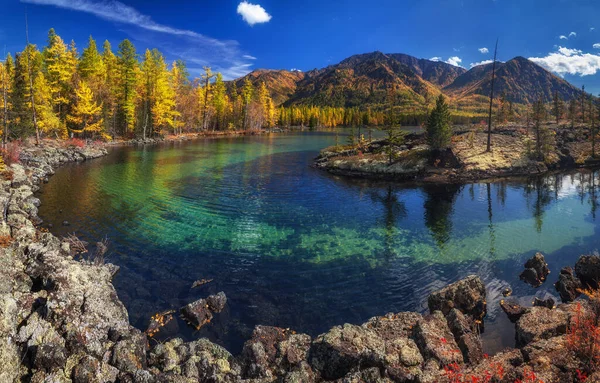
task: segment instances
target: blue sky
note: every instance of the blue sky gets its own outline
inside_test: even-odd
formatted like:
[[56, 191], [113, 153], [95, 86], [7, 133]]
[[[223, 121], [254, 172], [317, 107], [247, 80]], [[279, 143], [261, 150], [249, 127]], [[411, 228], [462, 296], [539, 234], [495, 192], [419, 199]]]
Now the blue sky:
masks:
[[192, 75], [198, 75], [203, 65], [209, 65], [229, 79], [259, 68], [308, 70], [334, 64], [354, 54], [378, 50], [390, 53], [405, 53], [422, 58], [437, 58], [466, 68], [492, 58], [495, 39], [499, 37], [499, 59], [504, 61], [516, 56], [528, 57], [579, 86], [585, 83], [587, 90], [600, 94], [600, 3], [595, 0], [372, 0], [368, 2], [356, 0], [249, 0], [242, 3], [238, 0], [173, 0], [169, 1], [149, 0], [3, 0], [0, 16], [0, 48], [5, 45], [9, 52], [21, 50], [24, 44], [24, 12], [28, 10], [31, 41], [41, 46], [45, 44], [48, 29], [52, 27], [67, 41], [74, 39], [80, 50], [86, 45], [88, 36], [92, 35], [100, 44], [107, 38], [115, 48], [122, 39], [130, 38], [140, 53], [147, 48], [157, 47], [171, 60], [180, 58], [186, 61]]

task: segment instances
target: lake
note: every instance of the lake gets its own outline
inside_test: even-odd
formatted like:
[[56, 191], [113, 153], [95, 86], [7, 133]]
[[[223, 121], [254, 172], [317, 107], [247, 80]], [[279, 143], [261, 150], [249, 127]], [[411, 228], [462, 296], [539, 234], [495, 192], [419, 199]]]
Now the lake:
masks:
[[[229, 299], [226, 310], [198, 332], [177, 318], [160, 331], [157, 341], [178, 336], [190, 340], [205, 336], [237, 353], [256, 324], [279, 326], [316, 335], [342, 323], [362, 323], [373, 316], [408, 310], [425, 312], [428, 293], [470, 274], [479, 274], [488, 286], [488, 313], [484, 338], [486, 350], [491, 353], [514, 345], [514, 330], [497, 305], [504, 287], [510, 286], [523, 303], [530, 304], [534, 296], [556, 295], [553, 286], [561, 267], [574, 264], [579, 255], [600, 248], [598, 200], [599, 172], [580, 171], [533, 178], [461, 185], [413, 185], [344, 179], [309, 167], [321, 148], [335, 144], [334, 132], [301, 132], [260, 136], [211, 139], [137, 147], [114, 147], [106, 158], [61, 167], [41, 190], [40, 216], [54, 227], [50, 230], [59, 237], [73, 232], [91, 244], [106, 237], [111, 241], [108, 261], [122, 267], [113, 284], [129, 312], [131, 324], [144, 330], [152, 313], [174, 308], [223, 290]], [[552, 273], [542, 287], [535, 289], [517, 279], [525, 261], [538, 251], [544, 252]], [[202, 287], [191, 289], [192, 282], [201, 279], [214, 279]], [[71, 226], [60, 225], [67, 219]]]

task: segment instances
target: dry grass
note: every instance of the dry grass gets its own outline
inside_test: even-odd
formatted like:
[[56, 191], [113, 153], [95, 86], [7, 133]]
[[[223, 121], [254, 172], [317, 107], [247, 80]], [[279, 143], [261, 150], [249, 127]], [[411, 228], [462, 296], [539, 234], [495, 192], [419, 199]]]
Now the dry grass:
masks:
[[472, 141], [467, 138], [468, 133], [456, 137], [464, 137], [464, 139], [456, 139], [453, 145], [455, 154], [465, 166], [465, 170], [469, 171], [474, 170], [484, 171], [491, 170], [517, 168], [526, 166], [529, 161], [527, 154], [526, 138], [523, 136], [516, 137], [505, 135], [496, 134], [492, 135], [492, 152], [486, 152], [487, 134], [483, 133], [475, 133], [472, 137]]

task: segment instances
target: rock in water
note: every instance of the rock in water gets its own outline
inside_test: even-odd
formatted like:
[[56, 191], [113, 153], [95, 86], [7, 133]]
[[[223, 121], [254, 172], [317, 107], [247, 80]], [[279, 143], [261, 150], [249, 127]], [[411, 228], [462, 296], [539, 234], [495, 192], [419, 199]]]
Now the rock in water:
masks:
[[528, 310], [526, 307], [522, 306], [515, 302], [511, 301], [500, 300], [500, 305], [503, 310], [507, 315], [509, 319], [512, 323], [516, 323]]
[[575, 266], [575, 271], [576, 275], [585, 287], [590, 287], [595, 289], [599, 287], [600, 279], [600, 256], [596, 255], [582, 255], [577, 262]]
[[580, 280], [576, 277], [574, 275], [573, 269], [570, 267], [566, 267], [561, 270], [558, 281], [555, 285], [555, 287], [560, 296], [563, 303], [567, 303], [574, 300], [581, 294], [580, 291], [582, 288], [582, 284]]
[[198, 300], [187, 305], [180, 309], [180, 311], [186, 321], [197, 329], [199, 329], [204, 325], [212, 320], [213, 316], [213, 313], [220, 313], [226, 305], [227, 299], [224, 293], [220, 292], [205, 299]]
[[486, 313], [486, 291], [485, 286], [480, 278], [476, 275], [472, 275], [448, 286], [431, 294], [428, 299], [428, 305], [431, 313], [439, 310], [446, 316], [454, 307], [466, 315], [470, 315], [475, 320], [482, 320]]
[[532, 258], [527, 261], [524, 266], [525, 270], [520, 274], [519, 278], [534, 287], [540, 287], [546, 279], [550, 271], [544, 257], [541, 253], [536, 253]]
[[537, 297], [534, 298], [533, 306], [536, 307], [545, 307], [551, 309], [555, 308], [555, 303], [554, 299], [550, 297], [545, 299], [541, 299]]

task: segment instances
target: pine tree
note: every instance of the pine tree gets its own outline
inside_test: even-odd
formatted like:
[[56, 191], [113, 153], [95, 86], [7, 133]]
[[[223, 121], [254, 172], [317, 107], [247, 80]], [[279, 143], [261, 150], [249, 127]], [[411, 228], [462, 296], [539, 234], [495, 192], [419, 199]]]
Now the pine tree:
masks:
[[545, 106], [541, 98], [538, 98], [533, 105], [533, 114], [534, 128], [536, 139], [536, 154], [538, 160], [543, 160], [545, 156], [544, 146], [545, 147], [546, 132], [545, 128], [542, 123], [546, 116], [546, 111]]
[[117, 99], [119, 92], [119, 71], [117, 58], [112, 51], [110, 43], [106, 40], [103, 45], [102, 61], [104, 68], [104, 81], [100, 90], [100, 99], [103, 106], [103, 118], [105, 126], [105, 131], [110, 132], [111, 136], [114, 138], [117, 132], [117, 118], [118, 104]]
[[118, 101], [118, 105], [121, 116], [121, 121], [123, 125], [122, 133], [133, 133], [135, 126], [136, 105], [137, 95], [136, 89], [137, 81], [138, 64], [137, 57], [134, 45], [126, 38], [119, 44], [118, 59], [119, 86]]
[[452, 128], [450, 124], [450, 113], [448, 105], [446, 104], [444, 96], [440, 94], [437, 100], [434, 108], [431, 112], [427, 121], [426, 127], [427, 139], [429, 144], [433, 150], [439, 150], [447, 148], [450, 145], [452, 136]]
[[574, 98], [569, 101], [568, 113], [568, 117], [571, 123], [571, 128], [574, 128], [574, 125], [576, 117], [577, 104], [575, 99]]
[[558, 91], [555, 91], [553, 95], [553, 107], [552, 111], [554, 116], [556, 119], [556, 123], [559, 124], [560, 117], [562, 116], [563, 110], [563, 105], [562, 100], [558, 93]]
[[85, 81], [80, 81], [78, 86], [75, 91], [75, 102], [72, 108], [71, 113], [67, 116], [67, 120], [70, 124], [71, 137], [73, 134], [84, 135], [88, 132], [90, 136], [98, 136], [103, 138], [107, 138], [104, 129], [102, 117], [102, 106], [97, 104], [94, 98], [92, 91]]
[[224, 84], [222, 75], [219, 73], [217, 73], [215, 82], [213, 86], [213, 94], [212, 103], [215, 113], [215, 123], [213, 126], [213, 131], [215, 128], [219, 131], [222, 127], [222, 121], [227, 105], [226, 89]]
[[242, 95], [244, 110], [243, 126], [243, 130], [247, 130], [249, 125], [249, 111], [252, 100], [254, 93], [254, 88], [252, 82], [246, 77], [242, 91]]
[[78, 64], [78, 68], [80, 76], [87, 83], [97, 99], [99, 98], [106, 80], [106, 69], [104, 63], [103, 58], [98, 51], [95, 40], [90, 35], [88, 46], [84, 49], [80, 60]]

